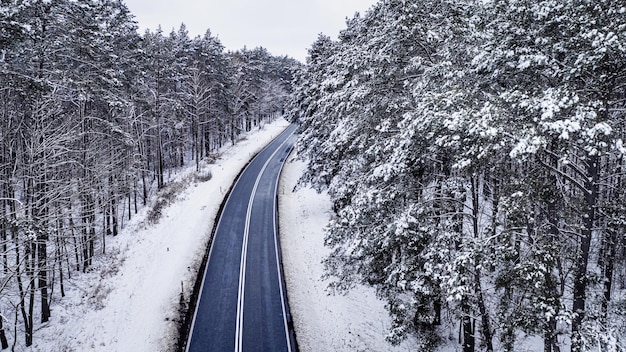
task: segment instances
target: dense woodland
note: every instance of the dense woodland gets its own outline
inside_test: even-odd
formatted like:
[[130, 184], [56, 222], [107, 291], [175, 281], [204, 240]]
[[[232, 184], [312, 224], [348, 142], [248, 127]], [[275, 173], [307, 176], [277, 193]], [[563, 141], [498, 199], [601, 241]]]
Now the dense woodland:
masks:
[[0, 7], [0, 344], [2, 348], [31, 345], [38, 324], [49, 321], [51, 300], [64, 296], [64, 282], [89, 269], [94, 256], [106, 251], [106, 236], [117, 236], [123, 223], [149, 202], [151, 196], [167, 186], [168, 176], [178, 168], [212, 158], [221, 146], [236, 142], [240, 134], [280, 114], [289, 93], [293, 69], [300, 63], [287, 57], [275, 57], [262, 48], [228, 52], [208, 30], [204, 36], [191, 39], [184, 27], [167, 35], [160, 30], [139, 35], [132, 15], [120, 0], [2, 0]]
[[396, 344], [409, 335], [416, 335], [422, 352], [448, 346], [464, 351], [521, 351], [542, 349], [546, 351], [626, 351], [626, 195], [624, 153], [626, 98], [626, 2], [605, 0], [382, 0], [366, 13], [348, 20], [337, 40], [321, 35], [309, 50], [307, 64], [298, 74], [289, 110], [291, 118], [301, 124], [300, 154], [310, 165], [302, 181], [329, 192], [335, 213], [327, 229], [326, 244], [334, 249], [324, 262], [334, 290], [345, 291], [358, 282], [374, 286], [386, 305], [394, 323], [387, 339]]

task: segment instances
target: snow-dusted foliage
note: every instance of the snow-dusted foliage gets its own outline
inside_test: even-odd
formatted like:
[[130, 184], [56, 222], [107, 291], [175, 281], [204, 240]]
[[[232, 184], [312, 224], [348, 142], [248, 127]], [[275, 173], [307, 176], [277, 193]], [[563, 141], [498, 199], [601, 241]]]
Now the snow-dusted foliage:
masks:
[[335, 215], [328, 227], [326, 244], [334, 249], [325, 262], [332, 289], [347, 290], [357, 281], [373, 285], [386, 301], [395, 323], [388, 340], [395, 343], [408, 334], [421, 336], [425, 350], [436, 348], [446, 337], [439, 325], [459, 327], [456, 337], [464, 350], [515, 350], [525, 343], [524, 336], [536, 336], [544, 340], [544, 351], [619, 350], [626, 349], [624, 324], [625, 226], [623, 158], [626, 58], [626, 7], [611, 1], [568, 0], [564, 1], [517, 0], [513, 1], [382, 0], [363, 15], [351, 19], [336, 41], [322, 35], [311, 47], [307, 64], [298, 74], [289, 114], [301, 124], [300, 152], [310, 163], [303, 181], [331, 194]]
[[[10, 344], [19, 349], [32, 344], [37, 325], [47, 321], [50, 315], [50, 301], [64, 295], [64, 284], [77, 272], [90, 270], [93, 257], [106, 250], [106, 237], [117, 235], [122, 224], [148, 202], [148, 197], [166, 185], [168, 175], [175, 168], [192, 161], [197, 163], [228, 142], [235, 143], [240, 133], [280, 114], [290, 87], [292, 71], [299, 63], [286, 57], [273, 57], [263, 49], [227, 54], [220, 42], [207, 31], [206, 35], [190, 39], [184, 27], [166, 37], [160, 30], [139, 35], [132, 15], [120, 0], [90, 0], [10, 1], [0, 4], [0, 340], [0, 346], [5, 349]], [[252, 56], [259, 53], [254, 62], [235, 60], [235, 56]], [[239, 87], [239, 81], [256, 80], [259, 85]]]

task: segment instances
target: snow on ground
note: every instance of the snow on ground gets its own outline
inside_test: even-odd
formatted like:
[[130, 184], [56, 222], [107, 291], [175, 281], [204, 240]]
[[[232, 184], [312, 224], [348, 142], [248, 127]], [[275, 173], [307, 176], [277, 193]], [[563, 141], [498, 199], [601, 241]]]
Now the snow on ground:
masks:
[[172, 350], [177, 338], [177, 327], [174, 320], [178, 318], [178, 305], [182, 284], [188, 298], [220, 205], [227, 191], [239, 172], [255, 153], [286, 128], [288, 124], [285, 120], [280, 119], [259, 129], [255, 130], [233, 147], [225, 147], [215, 164], [205, 166], [213, 175], [210, 181], [196, 182], [190, 177], [195, 169], [194, 164], [172, 176], [171, 181], [181, 180], [181, 191], [176, 201], [164, 210], [161, 220], [154, 226], [146, 222], [147, 207], [130, 221], [117, 237], [106, 237], [106, 254], [98, 255], [90, 272], [74, 276], [71, 281], [66, 281], [66, 297], [61, 299], [59, 293], [55, 291], [50, 322], [40, 327], [34, 334], [34, 343], [30, 351], [115, 351], [119, 352], [164, 351]]
[[395, 348], [385, 341], [384, 337], [388, 332], [392, 322], [384, 308], [384, 303], [377, 298], [372, 287], [358, 286], [346, 295], [327, 295], [326, 288], [328, 283], [321, 279], [323, 268], [320, 260], [331, 251], [324, 244], [324, 228], [330, 218], [331, 204], [327, 194], [319, 194], [309, 188], [302, 188], [295, 192], [292, 192], [305, 167], [303, 162], [295, 160], [293, 154], [285, 165], [281, 178], [279, 201], [279, 211], [281, 243], [288, 298], [300, 350], [304, 352], [343, 351], [417, 351], [415, 340], [409, 339]]
[[[117, 237], [106, 237], [106, 253], [97, 256], [89, 273], [75, 274], [66, 283], [66, 297], [60, 298], [58, 291], [54, 294], [51, 320], [37, 329], [31, 351], [115, 351], [119, 352], [172, 351], [177, 337], [178, 304], [182, 285], [188, 300], [219, 206], [238, 173], [252, 156], [289, 124], [282, 119], [254, 131], [236, 145], [224, 149], [215, 164], [203, 166], [213, 174], [211, 181], [193, 182], [194, 164], [180, 171], [169, 180], [170, 185], [180, 180], [181, 191], [176, 200], [164, 210], [161, 220], [153, 226], [146, 221], [149, 205], [134, 216]], [[361, 286], [344, 295], [333, 296], [326, 293], [327, 282], [322, 280], [323, 268], [321, 260], [329, 251], [323, 244], [323, 229], [330, 216], [330, 202], [327, 196], [306, 188], [291, 192], [306, 166], [292, 156], [285, 165], [280, 186], [280, 210], [281, 244], [290, 306], [301, 351], [402, 351], [415, 350], [415, 342], [410, 340], [397, 347], [391, 346], [383, 339], [391, 324], [382, 301], [377, 299], [372, 288]]]

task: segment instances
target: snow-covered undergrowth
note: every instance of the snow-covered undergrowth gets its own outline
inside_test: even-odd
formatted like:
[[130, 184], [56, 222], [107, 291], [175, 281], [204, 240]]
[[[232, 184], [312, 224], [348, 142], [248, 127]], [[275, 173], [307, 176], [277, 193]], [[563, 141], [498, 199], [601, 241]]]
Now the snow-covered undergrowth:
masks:
[[[181, 289], [187, 300], [190, 293], [220, 205], [228, 189], [243, 166], [265, 145], [287, 127], [288, 123], [280, 119], [259, 129], [255, 129], [236, 145], [225, 147], [221, 152], [221, 157], [212, 164], [203, 164], [200, 174], [205, 182], [193, 177], [195, 170], [195, 163], [181, 170], [166, 182], [177, 185], [159, 210], [160, 215], [156, 221], [149, 221], [148, 216], [159, 198], [153, 197], [150, 204], [129, 222], [117, 237], [108, 237], [104, 254], [97, 255], [90, 272], [75, 275], [65, 283], [66, 298], [57, 293], [53, 295], [51, 321], [35, 329], [33, 346], [28, 351], [102, 351], [133, 352], [171, 351], [176, 344], [179, 315], [178, 309]], [[23, 350], [18, 343], [17, 350]]]
[[309, 188], [301, 188], [294, 192], [295, 186], [306, 166], [303, 162], [295, 160], [293, 154], [285, 165], [281, 178], [279, 201], [280, 234], [284, 268], [290, 309], [293, 317], [297, 340], [301, 352], [346, 351], [416, 351], [415, 341], [410, 338], [399, 346], [391, 346], [385, 339], [392, 324], [382, 302], [376, 297], [374, 288], [359, 285], [345, 295], [329, 295], [327, 289], [328, 282], [322, 279], [324, 269], [321, 260], [331, 251], [324, 246], [324, 229], [331, 215], [331, 203], [327, 194], [320, 194]]

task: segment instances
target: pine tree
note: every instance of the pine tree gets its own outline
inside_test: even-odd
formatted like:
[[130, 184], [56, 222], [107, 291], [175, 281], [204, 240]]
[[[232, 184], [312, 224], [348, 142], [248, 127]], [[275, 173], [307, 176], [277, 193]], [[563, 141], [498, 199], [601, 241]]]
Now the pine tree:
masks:
[[623, 11], [607, 2], [572, 1], [565, 3], [520, 0], [487, 2], [407, 1], [382, 1], [364, 15], [351, 19], [337, 41], [321, 36], [311, 47], [307, 66], [298, 73], [290, 104], [290, 117], [301, 124], [300, 152], [310, 165], [302, 180], [320, 190], [328, 189], [336, 216], [329, 226], [326, 242], [334, 250], [326, 260], [327, 274], [336, 279], [331, 286], [343, 291], [359, 281], [376, 287], [380, 296], [386, 298], [394, 324], [390, 339], [395, 342], [414, 331], [424, 339], [424, 348], [433, 348], [437, 341], [430, 340], [443, 308], [461, 321], [461, 342], [464, 351], [473, 351], [479, 344], [492, 351], [496, 337], [508, 351], [515, 349], [518, 330], [543, 336], [545, 352], [561, 350], [557, 337], [564, 333], [564, 325], [571, 320], [573, 351], [610, 343], [622, 328], [609, 317], [614, 306], [613, 275], [623, 242], [616, 237], [623, 227], [618, 205], [623, 159], [622, 95], [624, 22]]

